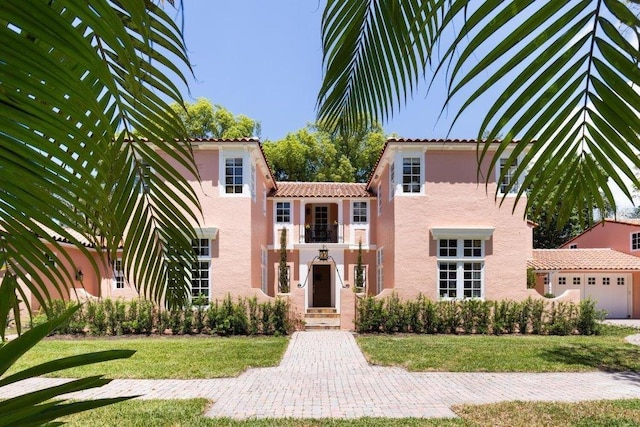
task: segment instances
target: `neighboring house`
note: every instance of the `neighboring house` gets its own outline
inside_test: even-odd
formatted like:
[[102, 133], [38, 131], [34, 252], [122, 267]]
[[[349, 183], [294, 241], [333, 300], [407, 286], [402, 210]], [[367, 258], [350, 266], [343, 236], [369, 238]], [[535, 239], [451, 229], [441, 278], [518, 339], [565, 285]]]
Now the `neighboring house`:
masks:
[[600, 221], [577, 236], [576, 236], [559, 247], [563, 249], [588, 248], [610, 248], [614, 250], [636, 256], [640, 256], [640, 219], [623, 219], [619, 220], [605, 219]]
[[[474, 298], [519, 300], [539, 294], [526, 286], [527, 261], [532, 257], [532, 224], [525, 219], [525, 202], [521, 202], [514, 208], [514, 196], [508, 193], [501, 206], [494, 196], [496, 190], [506, 190], [510, 179], [497, 183], [498, 170], [488, 175], [489, 158], [477, 169], [476, 140], [388, 139], [367, 184], [333, 183], [275, 182], [258, 140], [253, 137], [233, 140], [197, 139], [191, 141], [202, 182], [192, 181], [201, 202], [204, 219], [193, 247], [200, 257], [193, 270], [192, 293], [214, 299], [227, 295], [272, 298], [279, 294], [280, 235], [286, 229], [288, 297], [297, 311], [305, 315], [308, 324], [353, 328], [355, 297], [353, 290], [359, 247], [361, 243], [366, 294], [384, 296], [396, 291], [401, 297], [415, 297], [420, 293], [433, 300]], [[105, 275], [98, 286], [86, 288], [97, 296], [132, 297], [134, 288], [115, 271]], [[497, 169], [505, 167], [504, 161], [498, 158]], [[483, 176], [486, 182], [477, 182]]]
[[528, 264], [538, 275], [536, 289], [541, 294], [549, 293], [559, 295], [568, 290], [578, 290], [582, 299], [589, 298], [597, 301], [597, 308], [607, 311], [607, 317], [614, 318], [640, 317], [640, 258], [608, 248], [601, 248], [579, 249], [537, 249], [533, 251], [533, 258]]

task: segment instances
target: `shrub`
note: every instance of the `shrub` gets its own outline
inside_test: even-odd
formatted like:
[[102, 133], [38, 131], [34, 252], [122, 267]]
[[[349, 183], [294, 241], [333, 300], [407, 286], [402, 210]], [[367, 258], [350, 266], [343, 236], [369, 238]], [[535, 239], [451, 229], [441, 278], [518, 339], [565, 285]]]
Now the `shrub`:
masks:
[[595, 335], [600, 334], [602, 326], [600, 322], [605, 316], [605, 311], [601, 310], [596, 310], [595, 305], [596, 303], [590, 298], [580, 301], [578, 317], [576, 323], [576, 327], [580, 335]]

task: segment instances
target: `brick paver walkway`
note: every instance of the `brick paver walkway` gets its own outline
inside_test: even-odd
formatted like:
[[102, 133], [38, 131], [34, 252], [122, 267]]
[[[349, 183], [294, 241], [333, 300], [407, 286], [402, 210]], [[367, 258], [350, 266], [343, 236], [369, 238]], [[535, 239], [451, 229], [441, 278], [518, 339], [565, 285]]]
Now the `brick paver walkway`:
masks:
[[[200, 380], [116, 380], [98, 389], [70, 395], [76, 398], [97, 398], [141, 394], [143, 399], [177, 399], [203, 397], [215, 401], [206, 414], [211, 417], [256, 418], [292, 417], [299, 418], [338, 417], [343, 418], [368, 417], [455, 417], [450, 407], [456, 404], [480, 404], [504, 401], [571, 401], [628, 398], [640, 398], [640, 375], [632, 373], [607, 373], [603, 372], [567, 373], [411, 373], [399, 368], [369, 366], [350, 333], [338, 331], [295, 332], [280, 366], [270, 368], [251, 369], [236, 378]], [[27, 390], [63, 383], [64, 379], [39, 378], [22, 382], [3, 389], [3, 399]]]

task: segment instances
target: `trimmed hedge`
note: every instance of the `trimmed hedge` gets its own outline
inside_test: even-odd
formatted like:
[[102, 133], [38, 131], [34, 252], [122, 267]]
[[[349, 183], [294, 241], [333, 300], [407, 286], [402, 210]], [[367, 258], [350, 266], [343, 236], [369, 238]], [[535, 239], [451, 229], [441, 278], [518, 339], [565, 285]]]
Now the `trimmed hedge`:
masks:
[[[96, 336], [169, 334], [178, 335], [204, 334], [219, 335], [287, 335], [301, 326], [301, 320], [293, 312], [287, 299], [277, 298], [272, 302], [258, 303], [256, 298], [239, 298], [235, 301], [228, 295], [221, 301], [216, 300], [207, 305], [204, 300], [195, 300], [183, 309], [173, 310], [166, 310], [145, 299], [127, 301], [106, 299], [98, 301], [87, 301], [67, 323], [60, 326], [54, 333], [65, 335], [87, 335]], [[51, 316], [58, 316], [68, 308], [79, 303], [71, 301], [53, 300], [46, 312], [36, 315], [32, 320], [32, 326], [41, 323]]]
[[355, 330], [360, 333], [398, 333], [439, 334], [536, 334], [567, 335], [574, 334], [591, 335], [600, 333], [600, 321], [604, 316], [604, 312], [596, 310], [594, 301], [590, 299], [584, 300], [578, 304], [529, 299], [519, 302], [507, 300], [499, 301], [468, 300], [458, 301], [432, 301], [421, 295], [416, 299], [404, 301], [394, 294], [383, 299], [368, 296], [358, 300], [356, 312]]

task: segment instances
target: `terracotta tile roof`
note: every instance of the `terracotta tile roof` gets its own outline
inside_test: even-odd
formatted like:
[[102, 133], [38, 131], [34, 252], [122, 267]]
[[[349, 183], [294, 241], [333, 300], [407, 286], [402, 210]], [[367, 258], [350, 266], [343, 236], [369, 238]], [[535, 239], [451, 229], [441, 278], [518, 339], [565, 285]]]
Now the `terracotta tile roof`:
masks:
[[[436, 139], [404, 138], [388, 138], [387, 143], [399, 142], [402, 143], [430, 144], [472, 144], [474, 145], [478, 143], [478, 139], [442, 139], [444, 138]], [[520, 140], [512, 140], [511, 144], [516, 144], [520, 142]], [[495, 140], [491, 142], [497, 144], [503, 142], [500, 140]]]
[[528, 267], [537, 270], [640, 270], [640, 258], [607, 248], [599, 248], [597, 249], [533, 249], [533, 259], [528, 261]]
[[269, 197], [308, 197], [312, 198], [323, 197], [362, 198], [373, 197], [366, 189], [366, 184], [362, 183], [315, 182], [288, 182], [280, 181], [276, 183], [277, 190], [271, 193]]

